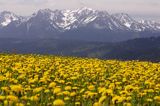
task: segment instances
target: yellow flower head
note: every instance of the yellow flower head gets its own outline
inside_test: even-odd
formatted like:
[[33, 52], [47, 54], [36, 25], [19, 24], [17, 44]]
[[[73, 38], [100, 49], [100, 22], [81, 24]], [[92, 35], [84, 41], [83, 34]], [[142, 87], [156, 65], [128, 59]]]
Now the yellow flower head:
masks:
[[18, 101], [18, 97], [13, 95], [10, 95], [6, 96], [6, 98], [7, 100], [17, 102]]
[[56, 99], [53, 103], [54, 106], [64, 106], [65, 105], [64, 101], [60, 99]]
[[96, 102], [92, 105], [95, 106], [102, 106], [102, 104], [98, 102]]
[[49, 85], [49, 88], [53, 88], [57, 85], [56, 84], [55, 82], [51, 82]]
[[107, 97], [106, 96], [102, 96], [99, 100], [99, 103], [103, 103], [106, 99]]
[[61, 92], [61, 88], [57, 87], [55, 89], [54, 87], [53, 93], [56, 94]]
[[70, 91], [71, 90], [71, 86], [66, 86], [65, 89], [66, 91]]
[[92, 85], [91, 85], [89, 86], [88, 87], [89, 90], [94, 90], [96, 88]]

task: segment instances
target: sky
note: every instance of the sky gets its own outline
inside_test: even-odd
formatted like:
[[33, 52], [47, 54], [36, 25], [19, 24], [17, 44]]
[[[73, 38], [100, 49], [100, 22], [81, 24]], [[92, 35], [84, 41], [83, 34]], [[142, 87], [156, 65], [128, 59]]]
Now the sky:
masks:
[[115, 13], [124, 12], [122, 13], [127, 13], [135, 18], [140, 18], [149, 19], [160, 20], [160, 0], [0, 0], [0, 11], [5, 11], [3, 10], [11, 11], [19, 15], [26, 15], [24, 16], [30, 15], [40, 9], [48, 8], [53, 10], [56, 9], [74, 9], [78, 8], [87, 7], [100, 10], [105, 10], [109, 12], [110, 14]]

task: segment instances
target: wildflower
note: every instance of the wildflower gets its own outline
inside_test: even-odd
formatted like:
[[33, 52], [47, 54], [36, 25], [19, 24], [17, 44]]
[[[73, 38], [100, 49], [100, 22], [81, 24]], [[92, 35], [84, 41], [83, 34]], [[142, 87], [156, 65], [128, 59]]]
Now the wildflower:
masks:
[[53, 88], [57, 85], [56, 84], [55, 82], [51, 82], [49, 85], [49, 88]]
[[154, 99], [155, 100], [159, 102], [160, 102], [160, 96], [155, 96]]
[[71, 86], [66, 86], [65, 89], [66, 90], [70, 91], [71, 90]]
[[69, 97], [65, 97], [64, 100], [67, 101], [71, 99]]
[[54, 88], [54, 89], [53, 93], [56, 94], [61, 92], [61, 88], [58, 87]]
[[63, 91], [63, 94], [66, 95], [70, 95], [70, 92], [68, 91]]
[[31, 96], [30, 99], [32, 101], [38, 101], [39, 100], [38, 96], [34, 95], [36, 96]]
[[103, 103], [106, 99], [107, 97], [106, 96], [102, 96], [99, 100], [99, 103]]
[[2, 90], [6, 92], [9, 92], [9, 87], [1, 87]]
[[56, 99], [53, 103], [54, 106], [64, 106], [65, 105], [64, 101], [60, 99]]
[[16, 106], [26, 106], [22, 103], [16, 103]]
[[95, 106], [102, 106], [102, 104], [98, 102], [96, 102], [92, 105]]
[[147, 98], [146, 101], [149, 102], [153, 102], [153, 99], [149, 98]]
[[92, 85], [91, 85], [89, 86], [88, 87], [89, 90], [94, 90], [96, 88]]
[[22, 96], [21, 99], [23, 100], [27, 100], [29, 98], [26, 96]]
[[9, 95], [5, 97], [7, 98], [6, 99], [10, 101], [17, 102], [18, 101], [18, 97], [17, 97], [13, 95]]
[[76, 92], [71, 92], [70, 95], [71, 97], [76, 96]]
[[104, 87], [100, 88], [102, 87], [98, 88], [98, 92], [101, 93], [102, 93], [107, 89]]
[[49, 93], [50, 91], [51, 90], [47, 89], [43, 92], [45, 93]]
[[33, 93], [37, 93], [43, 90], [43, 87], [40, 87], [33, 89]]
[[0, 101], [1, 101], [5, 99], [5, 96], [1, 96], [0, 94]]
[[78, 106], [80, 105], [80, 102], [75, 102], [75, 105]]
[[130, 103], [124, 103], [124, 106], [132, 106], [132, 104]]

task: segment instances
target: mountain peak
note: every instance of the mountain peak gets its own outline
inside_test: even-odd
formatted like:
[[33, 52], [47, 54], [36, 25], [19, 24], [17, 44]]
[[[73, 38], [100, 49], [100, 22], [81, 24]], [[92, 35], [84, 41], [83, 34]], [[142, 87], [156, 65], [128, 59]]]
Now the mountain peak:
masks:
[[54, 12], [50, 9], [46, 8], [47, 9], [41, 9], [36, 12], [31, 15], [33, 16], [42, 15], [51, 14], [49, 13]]
[[78, 9], [85, 10], [90, 10], [90, 11], [94, 10], [94, 9], [87, 7], [83, 7]]
[[14, 14], [12, 12], [8, 11], [2, 11], [1, 14]]
[[85, 12], [91, 12], [96, 11], [94, 9], [87, 7], [81, 7], [83, 8], [79, 8], [75, 10], [72, 10], [78, 13]]
[[48, 13], [52, 12], [52, 10], [47, 8], [45, 9], [41, 9], [37, 12], [40, 13]]
[[13, 21], [14, 21], [18, 20], [18, 16], [13, 13], [9, 11], [4, 11], [0, 13], [0, 26], [6, 26], [12, 22]]
[[132, 18], [128, 15], [130, 14], [122, 13], [117, 13], [112, 15], [120, 19], [122, 19], [127, 18], [125, 19], [130, 19]]

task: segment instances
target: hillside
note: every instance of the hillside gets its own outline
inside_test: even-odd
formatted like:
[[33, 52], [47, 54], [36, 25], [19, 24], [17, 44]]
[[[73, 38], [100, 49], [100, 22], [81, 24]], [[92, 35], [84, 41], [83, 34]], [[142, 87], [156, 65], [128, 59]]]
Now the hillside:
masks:
[[91, 42], [80, 41], [70, 40], [47, 39], [0, 39], [0, 52], [18, 53], [29, 54], [27, 53], [44, 54], [51, 54], [69, 56], [91, 57], [94, 57], [104, 59], [111, 59], [130, 60], [145, 60], [156, 61], [160, 61], [160, 53], [159, 55], [160, 49], [160, 37], [152, 37], [150, 38], [141, 38], [127, 41], [123, 42], [111, 43]]

